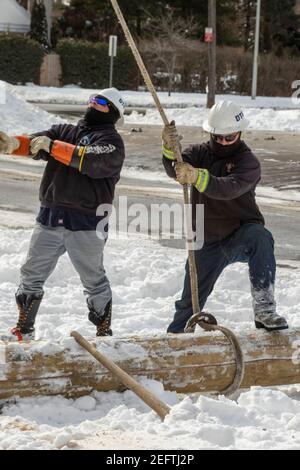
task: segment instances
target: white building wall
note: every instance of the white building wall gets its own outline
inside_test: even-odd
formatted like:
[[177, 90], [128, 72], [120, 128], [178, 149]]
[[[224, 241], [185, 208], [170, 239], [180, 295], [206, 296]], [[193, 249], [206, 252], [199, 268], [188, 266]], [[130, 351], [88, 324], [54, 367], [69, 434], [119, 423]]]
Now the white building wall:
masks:
[[0, 31], [23, 32], [28, 32], [30, 29], [30, 16], [29, 12], [20, 5], [14, 0], [1, 0], [0, 19]]

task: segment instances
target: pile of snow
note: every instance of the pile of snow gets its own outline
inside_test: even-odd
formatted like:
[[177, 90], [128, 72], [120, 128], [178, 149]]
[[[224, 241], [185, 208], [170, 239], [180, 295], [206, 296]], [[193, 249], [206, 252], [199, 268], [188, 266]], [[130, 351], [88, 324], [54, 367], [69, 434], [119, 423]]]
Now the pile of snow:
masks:
[[54, 124], [62, 123], [64, 120], [54, 115], [52, 115], [37, 107], [26, 102], [26, 100], [16, 92], [15, 87], [4, 82], [0, 81], [0, 86], [2, 89], [0, 104], [0, 130], [10, 134], [18, 135], [19, 134], [36, 132], [50, 128]]

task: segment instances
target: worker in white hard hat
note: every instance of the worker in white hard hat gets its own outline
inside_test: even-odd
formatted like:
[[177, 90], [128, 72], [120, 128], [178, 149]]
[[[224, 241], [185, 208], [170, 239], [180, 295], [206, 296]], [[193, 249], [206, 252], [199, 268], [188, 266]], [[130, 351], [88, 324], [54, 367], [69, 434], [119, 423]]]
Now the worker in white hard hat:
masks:
[[[255, 188], [261, 177], [260, 162], [241, 138], [242, 133], [249, 123], [239, 105], [229, 101], [221, 101], [212, 107], [206, 120], [203, 124], [203, 129], [210, 134], [210, 140], [206, 143], [191, 145], [182, 152], [183, 163], [177, 163], [174, 156], [174, 148], [179, 145], [181, 150], [180, 139], [174, 121], [163, 129], [163, 163], [168, 175], [183, 185], [191, 185], [191, 199], [193, 207], [193, 227], [196, 231], [197, 224], [195, 207], [199, 204], [204, 205], [204, 243], [201, 249], [195, 251], [198, 279], [199, 304], [202, 311], [208, 297], [211, 293], [217, 280], [227, 265], [237, 262], [248, 263], [255, 322], [256, 328], [263, 328], [269, 331], [289, 328], [285, 318], [277, 314], [274, 292], [276, 266], [273, 235], [265, 228], [265, 221], [255, 201]], [[188, 320], [193, 315], [189, 269], [187, 261], [184, 287], [181, 299], [175, 303], [175, 316], [168, 329], [168, 333], [183, 333]]]
[[[16, 299], [19, 315], [16, 325], [8, 335], [0, 331], [0, 340], [26, 341], [35, 339], [35, 321], [44, 293], [44, 284], [54, 269], [61, 255], [67, 252], [74, 267], [80, 277], [87, 300], [89, 320], [96, 326], [96, 336], [111, 336], [112, 295], [110, 284], [103, 267], [103, 252], [107, 234], [106, 216], [97, 216], [99, 206], [112, 204], [116, 185], [119, 179], [125, 156], [124, 143], [116, 128], [116, 123], [122, 123], [125, 104], [119, 91], [113, 87], [99, 91], [90, 97], [84, 117], [77, 125], [66, 124], [54, 125], [51, 129], [34, 134], [11, 137], [0, 131], [0, 153], [31, 157], [37, 160], [46, 160], [46, 165], [40, 188], [40, 201], [41, 205], [30, 244], [27, 260], [21, 268], [20, 284], [16, 294]], [[105, 225], [101, 234], [96, 230]]]

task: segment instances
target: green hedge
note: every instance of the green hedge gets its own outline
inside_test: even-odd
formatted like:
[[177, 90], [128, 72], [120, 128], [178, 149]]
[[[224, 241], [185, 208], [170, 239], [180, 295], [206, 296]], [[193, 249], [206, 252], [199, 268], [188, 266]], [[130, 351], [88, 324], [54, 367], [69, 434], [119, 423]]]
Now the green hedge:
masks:
[[24, 35], [13, 33], [0, 33], [0, 79], [13, 84], [24, 84], [27, 82], [33, 82], [38, 83], [39, 79], [41, 65], [43, 60], [44, 52], [40, 44]]
[[[63, 39], [58, 42], [56, 52], [60, 55], [62, 68], [62, 84], [66, 85], [70, 84], [79, 85], [85, 88], [106, 88], [109, 84], [109, 77], [110, 59], [108, 56], [108, 45], [103, 43], [95, 43], [81, 40], [69, 39]], [[137, 83], [137, 69], [134, 59], [130, 50], [127, 46], [118, 46], [117, 56], [114, 60], [114, 72], [113, 85], [120, 89], [136, 89]]]

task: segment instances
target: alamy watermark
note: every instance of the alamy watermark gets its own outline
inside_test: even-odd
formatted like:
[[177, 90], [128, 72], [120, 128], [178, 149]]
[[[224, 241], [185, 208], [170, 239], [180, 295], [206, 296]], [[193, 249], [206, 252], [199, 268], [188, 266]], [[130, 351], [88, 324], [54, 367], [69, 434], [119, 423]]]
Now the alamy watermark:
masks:
[[179, 203], [167, 204], [169, 203], [155, 204], [129, 203], [127, 196], [121, 196], [115, 200], [114, 206], [110, 204], [103, 204], [98, 207], [97, 212], [97, 216], [101, 218], [97, 226], [97, 236], [101, 239], [108, 239], [108, 233], [107, 228], [109, 225], [109, 239], [133, 239], [145, 235], [153, 240], [185, 240], [188, 244], [189, 249], [194, 250], [198, 250], [202, 248], [204, 241], [204, 206], [200, 204], [194, 205], [183, 205]]
[[293, 355], [292, 356], [292, 361], [294, 365], [300, 365], [300, 340], [297, 340], [292, 343], [292, 348], [294, 351]]
[[292, 89], [295, 90], [292, 95], [292, 103], [296, 105], [300, 105], [300, 80], [295, 80], [297, 81], [292, 82]]

